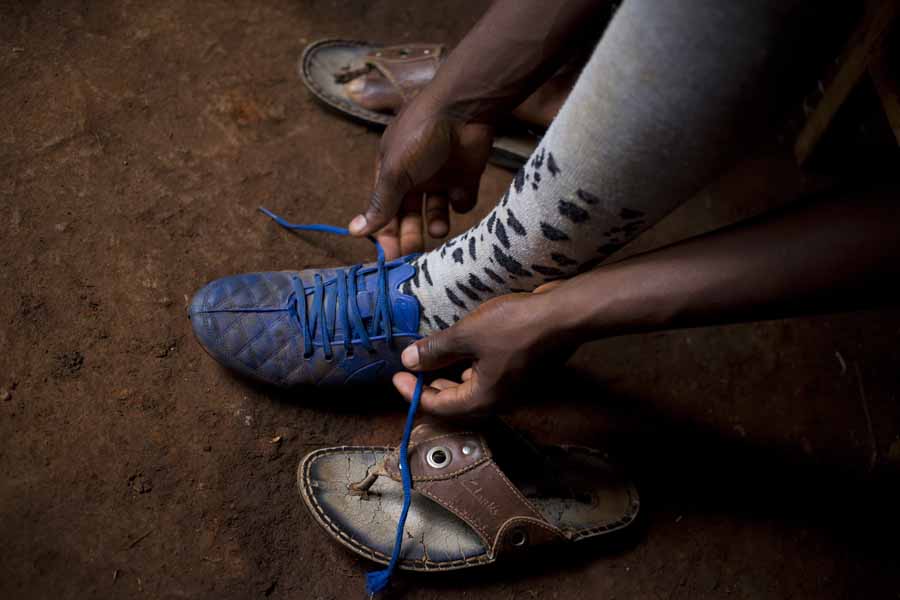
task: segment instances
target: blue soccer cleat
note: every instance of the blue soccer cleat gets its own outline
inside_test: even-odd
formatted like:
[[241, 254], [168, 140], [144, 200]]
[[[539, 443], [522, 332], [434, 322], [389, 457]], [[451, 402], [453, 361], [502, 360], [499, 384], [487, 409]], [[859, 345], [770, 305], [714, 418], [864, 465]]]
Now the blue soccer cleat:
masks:
[[[419, 337], [419, 304], [415, 297], [402, 291], [401, 286], [407, 290], [416, 270], [410, 263], [414, 255], [386, 262], [378, 242], [377, 263], [343, 268], [253, 273], [226, 277], [209, 283], [195, 295], [190, 305], [189, 314], [196, 337], [207, 352], [221, 364], [251, 378], [284, 387], [304, 384], [331, 385], [384, 382], [401, 369], [400, 352]], [[266, 210], [260, 209], [286, 228], [348, 235], [344, 229], [322, 225], [293, 225]]]

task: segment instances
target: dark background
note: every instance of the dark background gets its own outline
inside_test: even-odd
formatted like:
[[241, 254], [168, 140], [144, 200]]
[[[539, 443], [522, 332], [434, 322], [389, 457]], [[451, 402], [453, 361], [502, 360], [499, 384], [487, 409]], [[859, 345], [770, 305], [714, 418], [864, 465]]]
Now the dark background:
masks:
[[[0, 3], [0, 557], [0, 598], [362, 598], [366, 564], [330, 540], [307, 513], [294, 487], [295, 467], [305, 453], [321, 446], [397, 442], [405, 406], [390, 390], [277, 392], [238, 381], [216, 365], [193, 340], [185, 313], [189, 296], [208, 280], [236, 272], [345, 264], [369, 259], [372, 246], [335, 237], [286, 234], [254, 211], [261, 203], [296, 221], [344, 224], [366, 200], [378, 136], [322, 110], [299, 83], [294, 66], [305, 44], [322, 37], [455, 42], [477, 18], [483, 2], [159, 1]], [[401, 576], [411, 598], [609, 598], [629, 599], [778, 598], [897, 598], [900, 593], [896, 475], [900, 459], [898, 384], [900, 312], [895, 309], [613, 339], [583, 348], [559, 384], [523, 400], [510, 419], [542, 440], [577, 442], [610, 449], [631, 465], [644, 493], [643, 521], [628, 534], [565, 553], [540, 553], [523, 564], [443, 576]], [[661, 223], [627, 252], [673, 241], [778, 206], [828, 182], [796, 170], [784, 139], [774, 140]], [[456, 231], [480, 218], [507, 186], [511, 174], [491, 166], [485, 176], [480, 208], [454, 225]]]

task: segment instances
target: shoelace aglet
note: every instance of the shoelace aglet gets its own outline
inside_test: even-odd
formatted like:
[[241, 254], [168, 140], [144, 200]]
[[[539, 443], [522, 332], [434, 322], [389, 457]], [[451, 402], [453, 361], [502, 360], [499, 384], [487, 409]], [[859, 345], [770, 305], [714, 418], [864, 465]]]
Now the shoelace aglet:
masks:
[[398, 465], [401, 470], [401, 474], [403, 494], [403, 503], [397, 525], [394, 545], [388, 566], [382, 570], [366, 573], [366, 589], [372, 595], [384, 590], [389, 586], [392, 574], [399, 563], [405, 525], [412, 499], [412, 479], [408, 459], [408, 447], [414, 423], [415, 415], [419, 405], [424, 384], [424, 377], [422, 373], [418, 373], [416, 387], [408, 410], [406, 422], [399, 450], [399, 458]]

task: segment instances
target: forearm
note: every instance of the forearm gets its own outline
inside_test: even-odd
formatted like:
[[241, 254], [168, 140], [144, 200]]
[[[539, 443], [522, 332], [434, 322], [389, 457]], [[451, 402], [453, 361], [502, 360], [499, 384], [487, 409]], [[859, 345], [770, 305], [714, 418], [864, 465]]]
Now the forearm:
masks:
[[543, 0], [497, 0], [449, 56], [432, 82], [422, 93], [425, 98], [453, 116], [469, 121], [489, 121], [502, 111], [512, 109], [553, 73], [571, 53], [578, 50], [588, 40], [598, 38], [603, 25], [602, 17], [609, 0], [562, 0], [554, 3]]
[[576, 342], [630, 333], [803, 315], [811, 313], [859, 308], [900, 301], [900, 190], [892, 188], [876, 190], [858, 198], [824, 201], [717, 231], [580, 275], [546, 294], [552, 321], [558, 323], [558, 331]]

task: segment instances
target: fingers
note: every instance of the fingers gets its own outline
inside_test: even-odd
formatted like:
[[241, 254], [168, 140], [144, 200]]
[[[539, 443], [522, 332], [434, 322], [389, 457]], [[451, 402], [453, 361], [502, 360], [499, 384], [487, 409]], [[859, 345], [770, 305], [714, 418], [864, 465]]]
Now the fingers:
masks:
[[441, 378], [435, 380], [431, 383], [431, 387], [441, 391], [452, 387], [458, 385], [457, 383], [447, 379]]
[[406, 368], [416, 371], [426, 371], [441, 368], [472, 356], [472, 351], [467, 330], [467, 326], [463, 320], [448, 329], [437, 331], [407, 347], [401, 354], [401, 361]]
[[472, 184], [453, 188], [449, 191], [450, 204], [454, 211], [461, 214], [464, 214], [472, 210], [476, 204], [478, 198], [479, 180], [476, 178]]
[[406, 194], [416, 187], [427, 189], [428, 184], [443, 171], [455, 173], [445, 200], [432, 202], [436, 214], [426, 221], [432, 236], [441, 237], [449, 230], [446, 203], [451, 204], [459, 213], [471, 210], [477, 200], [478, 183], [491, 150], [493, 130], [490, 126], [470, 124], [461, 128], [457, 122], [444, 118], [413, 100], [388, 127], [383, 135], [373, 191], [364, 214], [356, 215], [349, 225], [350, 232], [357, 236], [371, 234], [385, 226], [398, 212]]
[[377, 232], [374, 237], [381, 245], [384, 251], [386, 260], [392, 260], [401, 256], [401, 243], [399, 235], [399, 230], [398, 219], [395, 218], [390, 220], [386, 226]]
[[426, 200], [425, 207], [425, 216], [429, 235], [434, 238], [443, 238], [449, 231], [449, 215], [448, 200], [445, 196], [439, 195], [429, 195]]
[[395, 387], [402, 396], [408, 401], [412, 400], [417, 382], [417, 377], [411, 373], [405, 372], [398, 372], [392, 377], [392, 381]]
[[372, 234], [385, 226], [397, 213], [405, 196], [413, 186], [411, 180], [405, 172], [390, 161], [380, 162], [376, 168], [376, 179], [374, 189], [365, 212], [353, 218], [348, 227], [351, 234], [357, 236]]
[[[484, 408], [478, 401], [476, 381], [472, 379], [459, 384], [445, 379], [438, 379], [430, 385], [423, 387], [422, 394], [420, 398], [420, 410], [432, 414], [440, 416], [456, 416], [472, 412]], [[401, 372], [394, 375], [393, 382], [395, 387], [407, 401], [411, 401], [415, 392], [417, 377], [411, 373]]]
[[424, 248], [424, 241], [422, 229], [422, 193], [411, 192], [405, 197], [399, 221], [399, 245], [401, 255], [407, 255], [416, 252], [421, 252]]
[[450, 381], [452, 385], [439, 390], [430, 386], [424, 389], [420, 401], [420, 408], [425, 412], [439, 416], [456, 416], [471, 412], [477, 408], [474, 402], [475, 381], [470, 380], [459, 384]]

